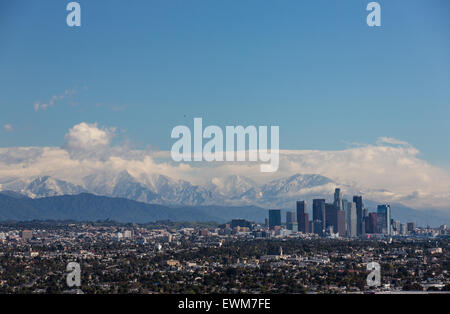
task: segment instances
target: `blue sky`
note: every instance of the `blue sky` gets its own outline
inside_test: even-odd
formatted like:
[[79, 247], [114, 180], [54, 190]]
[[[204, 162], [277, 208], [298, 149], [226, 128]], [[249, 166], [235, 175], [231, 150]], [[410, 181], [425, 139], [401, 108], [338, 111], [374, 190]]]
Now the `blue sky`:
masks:
[[[366, 24], [366, 6], [369, 0], [329, 1], [267, 0], [243, 0], [79, 1], [82, 9], [82, 27], [70, 29], [66, 24], [66, 0], [42, 1], [0, 0], [0, 125], [11, 124], [12, 130], [0, 130], [0, 146], [58, 146], [64, 144], [64, 135], [75, 124], [85, 122], [117, 127], [133, 145], [169, 149], [174, 141], [169, 138], [173, 127], [180, 124], [192, 125], [193, 117], [202, 117], [205, 125], [280, 125], [280, 148], [335, 150], [347, 148], [352, 143], [375, 143], [379, 136], [393, 137], [410, 143], [422, 152], [421, 158], [450, 170], [450, 140], [450, 2], [446, 0], [379, 1], [382, 7], [382, 28], [369, 28]], [[46, 110], [34, 111], [35, 102], [48, 103], [53, 96], [63, 95], [66, 90], [74, 90], [73, 95], [59, 99]]]

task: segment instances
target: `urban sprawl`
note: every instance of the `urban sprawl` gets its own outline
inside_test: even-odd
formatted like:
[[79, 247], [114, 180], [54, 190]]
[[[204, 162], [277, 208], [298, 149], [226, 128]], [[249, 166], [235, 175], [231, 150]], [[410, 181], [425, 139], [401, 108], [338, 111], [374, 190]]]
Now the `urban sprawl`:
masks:
[[[354, 196], [352, 202], [344, 200], [340, 190], [336, 189], [333, 203], [329, 204], [323, 199], [313, 200], [311, 221], [308, 216], [306, 201], [297, 201], [297, 212], [287, 211], [286, 222], [281, 224], [281, 210], [269, 210], [265, 225], [237, 218], [226, 224], [164, 221], [145, 224], [128, 224], [109, 221], [87, 222], [58, 222], [52, 221], [6, 222], [0, 223], [0, 293], [406, 293], [445, 293], [450, 290], [449, 238], [450, 232], [446, 225], [434, 228], [401, 223], [392, 218], [390, 205], [379, 205], [376, 212], [371, 213], [364, 207], [362, 196]], [[68, 287], [66, 280], [69, 262], [79, 262], [81, 273], [80, 287]], [[380, 265], [380, 284], [369, 285], [367, 264], [376, 262]]]

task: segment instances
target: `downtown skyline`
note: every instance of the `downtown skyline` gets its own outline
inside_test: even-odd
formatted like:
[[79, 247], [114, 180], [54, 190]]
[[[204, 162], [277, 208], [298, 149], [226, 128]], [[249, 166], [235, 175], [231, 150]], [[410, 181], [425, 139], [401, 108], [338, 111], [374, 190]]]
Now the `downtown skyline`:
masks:
[[450, 184], [450, 0], [264, 0], [133, 0], [0, 0], [0, 295], [24, 295], [108, 294], [115, 300], [125, 295], [178, 312], [243, 311], [279, 312], [299, 303], [299, 295], [376, 294], [449, 294]]

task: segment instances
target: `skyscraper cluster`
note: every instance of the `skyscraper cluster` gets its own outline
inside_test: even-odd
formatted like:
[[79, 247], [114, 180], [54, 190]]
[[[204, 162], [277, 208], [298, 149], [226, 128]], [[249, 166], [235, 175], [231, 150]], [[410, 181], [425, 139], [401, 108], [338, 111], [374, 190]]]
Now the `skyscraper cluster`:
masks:
[[[321, 236], [336, 234], [340, 236], [354, 237], [363, 236], [366, 234], [381, 234], [392, 235], [393, 224], [390, 205], [386, 204], [382, 205], [378, 205], [376, 212], [369, 212], [368, 209], [364, 208], [362, 196], [354, 195], [352, 201], [344, 200], [342, 190], [337, 187], [335, 190], [333, 203], [327, 203], [325, 199], [314, 199], [312, 205], [312, 220], [309, 220], [309, 215], [307, 212], [307, 204], [305, 200], [297, 201], [296, 208], [296, 213], [288, 211], [286, 215], [286, 225], [287, 229], [304, 233], [315, 233]], [[271, 229], [276, 229], [279, 225], [281, 228], [281, 210], [273, 209], [269, 211], [269, 219], [268, 224]], [[398, 226], [399, 232], [401, 226]]]

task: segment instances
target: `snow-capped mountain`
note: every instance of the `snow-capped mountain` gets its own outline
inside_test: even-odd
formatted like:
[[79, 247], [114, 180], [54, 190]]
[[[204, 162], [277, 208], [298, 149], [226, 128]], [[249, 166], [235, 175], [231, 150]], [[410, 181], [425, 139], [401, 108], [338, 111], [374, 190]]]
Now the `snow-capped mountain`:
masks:
[[[340, 187], [344, 194], [344, 198], [351, 200], [352, 195], [364, 195], [365, 205], [374, 210], [378, 202], [384, 202], [384, 195], [390, 191], [368, 190], [361, 191], [350, 185], [340, 184], [329, 178], [315, 174], [297, 174], [287, 177], [274, 180], [264, 184], [259, 184], [243, 176], [231, 176], [213, 179], [205, 185], [195, 185], [187, 181], [177, 180], [161, 175], [154, 175], [146, 177], [135, 177], [126, 171], [118, 172], [98, 173], [85, 177], [77, 184], [47, 176], [27, 178], [0, 178], [0, 195], [9, 196], [16, 199], [23, 195], [33, 198], [39, 198], [66, 195], [79, 195], [82, 199], [85, 192], [98, 195], [96, 196], [118, 197], [149, 204], [174, 205], [172, 208], [188, 206], [198, 206], [196, 210], [200, 210], [209, 206], [209, 210], [222, 211], [227, 218], [239, 216], [234, 209], [241, 210], [246, 210], [252, 206], [259, 212], [254, 219], [263, 217], [262, 210], [269, 208], [277, 208], [286, 210], [295, 210], [296, 200], [306, 200], [310, 212], [313, 198], [324, 198], [331, 203], [335, 187]], [[438, 224], [439, 220], [445, 221], [449, 220], [437, 212], [433, 213], [436, 219], [426, 214], [396, 203], [395, 208], [395, 217], [404, 221], [416, 221], [425, 224]], [[189, 219], [201, 219], [193, 214]], [[188, 207], [188, 211], [193, 210], [193, 207]]]
[[303, 175], [297, 174], [287, 178], [283, 178], [269, 182], [269, 183], [263, 186], [262, 191], [264, 196], [268, 196], [275, 197], [281, 194], [285, 195], [297, 195], [305, 190], [320, 186], [325, 186], [329, 184], [334, 184], [334, 181], [326, 177], [319, 175]]
[[147, 177], [134, 177], [125, 170], [116, 174], [110, 173], [103, 173], [91, 175], [84, 178], [85, 187], [90, 192], [99, 195], [119, 197], [126, 198], [142, 202], [149, 203], [171, 205], [197, 205], [207, 203], [211, 203], [214, 199], [211, 192], [199, 186], [193, 185], [186, 181], [178, 181], [162, 175], [154, 175]]
[[208, 186], [212, 189], [217, 193], [231, 197], [236, 198], [241, 197], [246, 194], [249, 190], [254, 189], [257, 185], [256, 183], [248, 178], [241, 176], [233, 175], [228, 177], [220, 178], [215, 177], [211, 180], [211, 184]]
[[247, 205], [256, 204], [256, 201], [261, 197], [260, 187], [257, 183], [246, 177], [233, 175], [222, 178], [213, 178], [210, 183], [206, 185], [206, 188], [210, 190], [215, 197], [220, 197], [229, 204], [243, 205], [245, 204]]
[[42, 177], [37, 177], [26, 186], [20, 190], [15, 191], [33, 198], [50, 197], [48, 196], [68, 195], [79, 194], [87, 191], [83, 187], [64, 181], [53, 178], [48, 176]]
[[163, 203], [160, 196], [144, 185], [139, 182], [126, 171], [124, 171], [117, 173], [101, 173], [88, 176], [84, 178], [84, 184], [89, 192], [99, 195], [121, 197], [147, 203]]
[[[244, 208], [241, 206], [258, 206], [258, 208], [275, 208], [295, 210], [297, 200], [306, 200], [310, 211], [313, 198], [325, 198], [328, 202], [332, 201], [334, 189], [339, 186], [344, 194], [344, 198], [351, 200], [353, 195], [364, 195], [365, 204], [373, 210], [378, 202], [385, 202], [384, 197], [389, 191], [369, 190], [359, 190], [353, 185], [341, 184], [327, 177], [315, 174], [296, 174], [289, 177], [276, 179], [265, 184], [259, 184], [244, 176], [231, 176], [211, 179], [211, 181], [203, 185], [195, 185], [186, 181], [173, 179], [163, 175], [140, 176], [136, 177], [125, 171], [119, 172], [97, 173], [85, 177], [78, 184], [47, 176], [27, 178], [0, 178], [0, 191], [7, 195], [15, 192], [33, 198], [38, 198], [65, 195], [76, 195], [82, 193], [89, 193], [101, 196], [118, 197], [151, 204], [182, 206], [220, 206], [228, 206], [236, 208]], [[415, 219], [426, 222], [420, 213], [396, 203], [396, 212], [399, 217]]]
[[301, 199], [312, 200], [313, 198], [331, 194], [337, 183], [330, 179], [316, 174], [302, 175], [298, 174], [285, 178], [274, 180], [266, 184], [259, 185], [250, 179], [243, 176], [230, 176], [222, 178], [214, 178], [208, 183], [202, 186], [192, 184], [186, 181], [173, 179], [163, 175], [155, 175], [143, 177], [135, 177], [125, 170], [120, 172], [97, 173], [84, 177], [82, 184], [76, 184], [47, 176], [34, 178], [26, 180], [9, 180], [1, 189], [15, 191], [34, 198], [62, 195], [71, 195], [86, 192], [106, 196], [119, 197], [147, 203], [170, 205], [187, 205], [191, 206], [204, 205], [231, 205], [235, 206], [252, 205], [264, 207], [283, 208], [291, 208], [295, 206], [295, 201]]
[[217, 199], [209, 189], [201, 186], [193, 185], [189, 182], [182, 180], [175, 180], [163, 175], [153, 175], [143, 179], [144, 184], [162, 198], [162, 204], [169, 204], [173, 205], [177, 204], [188, 205], [213, 204], [213, 201]]

